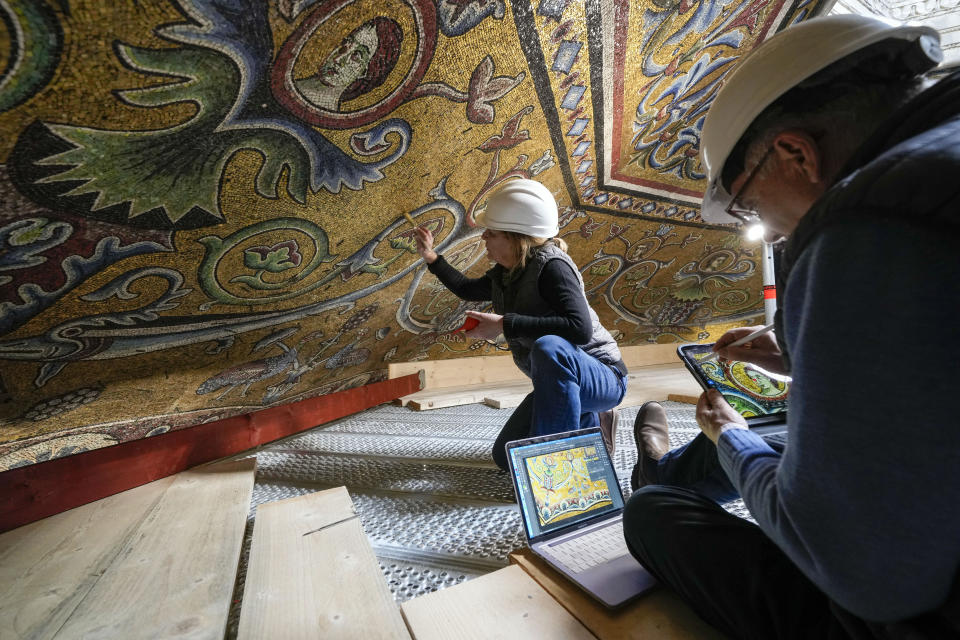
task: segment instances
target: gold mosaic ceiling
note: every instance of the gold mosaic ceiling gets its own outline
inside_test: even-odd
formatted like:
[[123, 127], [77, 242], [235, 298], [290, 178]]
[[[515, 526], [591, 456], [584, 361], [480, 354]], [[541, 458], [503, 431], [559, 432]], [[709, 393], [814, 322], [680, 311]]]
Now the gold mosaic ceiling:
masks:
[[389, 362], [497, 353], [495, 347], [451, 333], [468, 306], [441, 288], [416, 255], [407, 214], [432, 228], [447, 259], [475, 275], [489, 267], [472, 217], [489, 191], [513, 176], [539, 179], [554, 192], [561, 207], [561, 232], [583, 273], [591, 303], [623, 345], [708, 339], [730, 325], [754, 322], [762, 312], [758, 249], [728, 229], [701, 225], [696, 204], [704, 182], [697, 158], [699, 126], [724, 74], [742, 54], [773, 32], [820, 10], [816, 1], [642, 2], [587, 0], [181, 0], [110, 3], [93, 0], [0, 0], [0, 376], [0, 470], [381, 380]]

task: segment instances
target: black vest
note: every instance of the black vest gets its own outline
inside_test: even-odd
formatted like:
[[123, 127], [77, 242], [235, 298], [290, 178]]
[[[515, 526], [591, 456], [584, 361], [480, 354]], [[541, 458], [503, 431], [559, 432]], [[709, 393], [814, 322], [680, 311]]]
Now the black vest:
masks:
[[[487, 272], [492, 288], [492, 301], [494, 312], [501, 315], [508, 313], [540, 317], [558, 315], [539, 294], [538, 282], [541, 272], [548, 261], [558, 259], [567, 262], [577, 276], [582, 292], [584, 285], [579, 270], [569, 255], [550, 241], [533, 252], [522, 272], [514, 277], [505, 286], [504, 277], [507, 271], [499, 264]], [[587, 353], [604, 363], [612, 365], [622, 360], [618, 346], [609, 332], [600, 324], [597, 313], [588, 305], [592, 326], [592, 335], [587, 344], [577, 345]], [[524, 337], [507, 339], [515, 363], [526, 375], [530, 375], [529, 354], [535, 339]]]

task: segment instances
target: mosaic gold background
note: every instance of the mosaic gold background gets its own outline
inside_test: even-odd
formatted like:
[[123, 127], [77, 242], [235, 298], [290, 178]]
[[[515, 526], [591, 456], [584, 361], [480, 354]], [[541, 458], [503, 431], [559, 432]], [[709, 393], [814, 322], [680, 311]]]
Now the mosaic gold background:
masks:
[[724, 74], [742, 54], [779, 29], [816, 13], [819, 3], [559, 0], [275, 0], [189, 0], [106, 3], [92, 0], [0, 0], [0, 158], [0, 471], [384, 379], [388, 362], [492, 354], [493, 347], [452, 333], [468, 307], [439, 286], [417, 257], [406, 213], [435, 230], [439, 249], [451, 262], [477, 276], [490, 266], [472, 218], [495, 186], [517, 175], [542, 181], [554, 192], [561, 207], [561, 232], [583, 273], [591, 303], [623, 345], [704, 340], [761, 318], [760, 250], [729, 229], [702, 224], [696, 207], [704, 180], [697, 158], [701, 118]]

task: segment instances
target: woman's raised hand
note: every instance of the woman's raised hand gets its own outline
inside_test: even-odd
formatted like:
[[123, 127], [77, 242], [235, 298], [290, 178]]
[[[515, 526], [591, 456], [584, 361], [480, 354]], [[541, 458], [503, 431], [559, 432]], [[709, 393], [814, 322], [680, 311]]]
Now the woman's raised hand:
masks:
[[417, 252], [424, 260], [427, 264], [431, 264], [436, 261], [438, 255], [433, 249], [433, 236], [431, 231], [423, 226], [415, 226], [416, 242], [416, 248]]

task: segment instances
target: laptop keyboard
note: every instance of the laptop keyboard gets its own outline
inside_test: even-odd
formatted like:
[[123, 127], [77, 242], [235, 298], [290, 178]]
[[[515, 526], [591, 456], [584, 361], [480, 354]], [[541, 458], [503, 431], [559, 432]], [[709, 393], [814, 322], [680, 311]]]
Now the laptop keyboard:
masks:
[[580, 573], [595, 566], [629, 553], [625, 542], [621, 520], [616, 523], [596, 529], [576, 538], [552, 544], [545, 545], [540, 549], [570, 569], [573, 573]]

